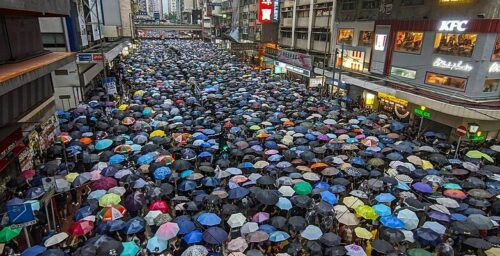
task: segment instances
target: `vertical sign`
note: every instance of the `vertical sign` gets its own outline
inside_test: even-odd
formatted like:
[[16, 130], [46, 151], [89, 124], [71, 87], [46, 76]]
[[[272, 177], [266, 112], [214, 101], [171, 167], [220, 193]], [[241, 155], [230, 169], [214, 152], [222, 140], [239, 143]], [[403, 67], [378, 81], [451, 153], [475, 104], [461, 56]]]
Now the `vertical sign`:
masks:
[[258, 21], [262, 24], [268, 24], [273, 22], [273, 0], [259, 0], [258, 13]]
[[280, 1], [278, 0], [274, 0], [273, 9], [273, 23], [279, 23], [280, 13]]
[[82, 0], [77, 0], [76, 4], [77, 6], [78, 22], [80, 35], [81, 41], [82, 46], [87, 46], [88, 44], [88, 39], [86, 26], [85, 21], [85, 14]]
[[98, 40], [102, 37], [100, 37], [99, 24], [98, 10], [98, 4], [99, 4], [97, 0], [88, 0], [90, 9], [89, 9], [91, 21], [92, 32], [93, 40]]
[[115, 77], [107, 77], [103, 80], [103, 84], [106, 89], [108, 95], [116, 95], [117, 93], [116, 81]]

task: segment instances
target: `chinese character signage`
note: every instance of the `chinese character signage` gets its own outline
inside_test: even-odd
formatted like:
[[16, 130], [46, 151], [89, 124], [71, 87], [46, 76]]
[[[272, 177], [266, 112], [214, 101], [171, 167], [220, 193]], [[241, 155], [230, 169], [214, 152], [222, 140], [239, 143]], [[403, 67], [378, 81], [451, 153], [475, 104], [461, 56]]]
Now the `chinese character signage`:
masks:
[[273, 13], [274, 5], [273, 0], [259, 0], [258, 13], [258, 21], [262, 24], [268, 24], [273, 22]]
[[274, 0], [273, 13], [273, 22], [275, 23], [279, 23], [280, 13], [280, 1], [278, 0]]

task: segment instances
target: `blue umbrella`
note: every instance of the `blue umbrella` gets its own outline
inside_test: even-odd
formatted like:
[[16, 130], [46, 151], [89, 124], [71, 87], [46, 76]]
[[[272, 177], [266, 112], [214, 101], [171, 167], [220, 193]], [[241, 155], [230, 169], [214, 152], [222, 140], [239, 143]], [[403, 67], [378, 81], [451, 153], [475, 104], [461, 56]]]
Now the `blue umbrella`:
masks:
[[345, 191], [346, 189], [346, 187], [342, 185], [338, 184], [336, 185], [334, 185], [329, 188], [329, 191], [333, 193], [341, 193]]
[[395, 216], [391, 215], [387, 216], [384, 216], [380, 218], [380, 222], [385, 226], [390, 228], [401, 229], [405, 228], [405, 223], [401, 220]]
[[180, 219], [176, 218], [175, 222], [178, 224], [179, 228], [179, 234], [184, 235], [182, 234], [186, 234], [196, 229], [196, 227], [194, 223], [191, 220], [187, 219]]
[[118, 154], [114, 154], [116, 155], [111, 156], [109, 160], [109, 163], [112, 164], [119, 164], [126, 160], [125, 156]]
[[275, 242], [279, 242], [287, 240], [290, 236], [289, 234], [283, 231], [273, 231], [269, 236], [269, 241]]
[[241, 163], [238, 167], [239, 168], [253, 168], [253, 164], [250, 162], [245, 162]]
[[21, 256], [36, 256], [41, 254], [47, 250], [47, 248], [43, 246], [39, 245], [35, 245], [29, 248], [28, 248], [21, 253]]
[[393, 131], [398, 131], [402, 130], [405, 126], [406, 125], [402, 123], [397, 121], [393, 121], [390, 126], [390, 129]]
[[105, 195], [108, 192], [105, 190], [97, 190], [90, 192], [87, 198], [88, 199], [98, 199]]
[[217, 187], [219, 184], [220, 183], [218, 179], [214, 177], [204, 177], [201, 182], [204, 186], [211, 187]]
[[156, 180], [165, 180], [171, 173], [171, 172], [170, 168], [163, 166], [162, 167], [156, 168], [153, 174], [153, 175]]
[[334, 194], [329, 191], [322, 191], [320, 194], [322, 200], [332, 205], [335, 205], [337, 202], [337, 198]]
[[259, 230], [263, 231], [269, 234], [270, 234], [275, 231], [277, 230], [276, 227], [273, 226], [268, 224], [263, 224], [259, 226]]
[[327, 190], [331, 186], [328, 182], [322, 181], [317, 182], [314, 186], [314, 189], [317, 189], [322, 191], [323, 190]]
[[192, 170], [185, 170], [180, 173], [180, 178], [186, 178], [195, 172]]
[[373, 206], [372, 207], [376, 213], [380, 216], [387, 216], [391, 215], [391, 208], [386, 205], [382, 204], [378, 204]]
[[117, 170], [116, 168], [112, 166], [108, 166], [103, 169], [102, 168], [101, 175], [108, 177], [112, 177], [118, 172], [118, 168]]
[[392, 195], [393, 194], [387, 193], [381, 193], [375, 197], [375, 200], [379, 202], [384, 203], [391, 202], [397, 198]]
[[365, 160], [362, 158], [358, 157], [354, 157], [349, 161], [353, 164], [362, 166], [366, 164]]
[[146, 154], [145, 154], [139, 157], [137, 161], [138, 164], [140, 165], [149, 164], [154, 161], [156, 154], [153, 153], [155, 152], [151, 152]]
[[203, 134], [210, 135], [214, 135], [216, 132], [214, 130], [210, 129], [203, 129], [202, 132]]
[[441, 237], [439, 234], [428, 228], [420, 228], [414, 231], [414, 236], [415, 240], [419, 242], [419, 244], [423, 247], [431, 246], [435, 246], [441, 242]]
[[167, 249], [168, 245], [168, 241], [162, 240], [161, 240], [156, 236], [154, 236], [148, 240], [147, 247], [148, 251], [152, 253], [160, 253]]
[[394, 161], [399, 161], [403, 159], [404, 157], [400, 154], [396, 152], [393, 152], [389, 154], [385, 157], [388, 159]]
[[109, 139], [102, 139], [104, 140], [100, 140], [96, 142], [95, 147], [96, 150], [101, 150], [105, 149], [109, 147], [113, 144], [113, 141]]
[[209, 152], [203, 151], [205, 152], [202, 152], [197, 156], [201, 158], [208, 157], [212, 157], [213, 155]]
[[276, 155], [271, 155], [268, 159], [268, 161], [275, 162], [277, 162], [281, 160], [282, 158], [282, 156], [278, 154], [274, 154]]
[[35, 199], [41, 197], [45, 192], [46, 191], [42, 188], [40, 187], [32, 187], [26, 191], [26, 198], [29, 199]]
[[214, 245], [218, 245], [222, 244], [228, 239], [228, 235], [226, 231], [225, 232], [222, 228], [216, 227], [209, 227], [203, 234], [203, 239], [206, 243]]
[[73, 217], [75, 221], [77, 221], [93, 214], [93, 209], [89, 206], [84, 206], [80, 208], [75, 212], [75, 213]]
[[181, 191], [188, 191], [193, 190], [197, 187], [196, 182], [189, 180], [183, 180], [180, 184], [178, 189]]
[[145, 226], [146, 224], [145, 220], [139, 217], [135, 217], [127, 221], [124, 228], [122, 230], [123, 233], [128, 235], [133, 234], [135, 234], [144, 231]]
[[215, 214], [213, 213], [204, 213], [199, 216], [198, 216], [197, 220], [201, 225], [206, 226], [212, 226], [219, 225], [221, 222], [221, 218]]
[[243, 187], [236, 187], [236, 188], [229, 190], [228, 194], [228, 198], [231, 199], [240, 199], [248, 195], [249, 194], [249, 190]]
[[275, 205], [280, 209], [283, 210], [291, 210], [289, 209], [293, 208], [291, 201], [289, 199], [282, 197], [280, 197]]
[[201, 242], [202, 240], [203, 242], [203, 234], [201, 231], [197, 230], [193, 230], [185, 235], [184, 236], [182, 239], [189, 245]]
[[74, 145], [72, 146], [68, 146], [70, 147], [66, 148], [67, 153], [71, 156], [75, 155], [81, 152], [82, 150], [83, 149], [79, 146]]

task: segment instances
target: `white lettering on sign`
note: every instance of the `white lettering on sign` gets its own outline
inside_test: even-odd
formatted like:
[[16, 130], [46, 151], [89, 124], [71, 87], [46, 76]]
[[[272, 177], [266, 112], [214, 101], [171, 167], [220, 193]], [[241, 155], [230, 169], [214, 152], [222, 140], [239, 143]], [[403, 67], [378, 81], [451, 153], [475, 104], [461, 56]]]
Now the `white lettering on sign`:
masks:
[[262, 12], [262, 20], [271, 20], [272, 9], [263, 9], [261, 10]]
[[446, 21], [441, 21], [440, 27], [439, 27], [438, 31], [458, 31], [462, 32], [466, 30], [467, 29], [466, 26], [467, 25], [469, 21], [467, 20], [448, 20]]
[[493, 63], [492, 63], [489, 68], [489, 73], [500, 73], [500, 64], [497, 62]]
[[444, 60], [440, 58], [436, 58], [432, 64], [433, 67], [441, 68], [445, 69], [461, 71], [468, 72], [472, 70], [473, 68], [472, 66], [468, 64], [464, 64], [463, 61], [453, 62]]

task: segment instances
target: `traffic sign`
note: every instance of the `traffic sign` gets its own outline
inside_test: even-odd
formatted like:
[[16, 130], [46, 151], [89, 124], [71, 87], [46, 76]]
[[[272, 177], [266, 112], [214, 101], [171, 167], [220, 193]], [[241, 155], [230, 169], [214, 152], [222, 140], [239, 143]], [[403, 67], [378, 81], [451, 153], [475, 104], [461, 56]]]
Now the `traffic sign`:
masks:
[[456, 135], [461, 137], [465, 136], [467, 132], [467, 128], [463, 125], [461, 125], [457, 127], [456, 130]]
[[422, 117], [426, 118], [430, 118], [431, 116], [430, 112], [425, 111], [419, 108], [415, 108], [414, 111], [415, 114]]

